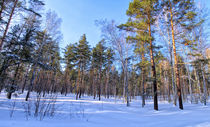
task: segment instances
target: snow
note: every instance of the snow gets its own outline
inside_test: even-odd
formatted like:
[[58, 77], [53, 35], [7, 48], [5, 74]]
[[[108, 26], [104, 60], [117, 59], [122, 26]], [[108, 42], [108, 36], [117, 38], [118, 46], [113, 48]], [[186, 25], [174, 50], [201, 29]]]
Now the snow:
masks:
[[[116, 98], [112, 98], [108, 99], [102, 98], [102, 101], [95, 100], [90, 97], [86, 96], [79, 100], [75, 100], [75, 95], [71, 94], [65, 96], [61, 95], [57, 95], [57, 100], [55, 104], [55, 114], [53, 117], [47, 116], [41, 121], [39, 116], [37, 117], [33, 117], [33, 111], [31, 112], [32, 116], [27, 116], [26, 109], [24, 106], [27, 102], [24, 101], [25, 94], [20, 95], [15, 98], [14, 96], [12, 100], [7, 100], [4, 93], [0, 93], [0, 127], [65, 127], [155, 127], [153, 126], [162, 127], [210, 127], [210, 105], [204, 106], [201, 104], [194, 104], [184, 103], [184, 110], [180, 110], [172, 104], [165, 101], [159, 101], [159, 111], [153, 111], [153, 105], [152, 100], [148, 100], [145, 107], [141, 109], [141, 102], [140, 98], [132, 100], [130, 107], [126, 107], [126, 105], [123, 101], [123, 99]], [[50, 101], [49, 95], [48, 98], [42, 99], [43, 102], [47, 102]], [[32, 92], [32, 99], [36, 98], [36, 94]], [[33, 101], [30, 102], [32, 108], [33, 106]], [[14, 108], [13, 115], [12, 112]], [[12, 117], [9, 116], [12, 114]]]

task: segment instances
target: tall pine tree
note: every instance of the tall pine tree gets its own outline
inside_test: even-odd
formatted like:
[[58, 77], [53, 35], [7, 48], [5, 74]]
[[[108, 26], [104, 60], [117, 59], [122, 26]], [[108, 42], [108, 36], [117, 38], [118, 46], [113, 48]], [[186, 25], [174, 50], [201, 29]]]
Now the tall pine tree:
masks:
[[[127, 11], [127, 15], [130, 16], [130, 17], [127, 23], [120, 26], [122, 28], [128, 31], [134, 32], [136, 33], [136, 37], [132, 38], [132, 37], [127, 38], [130, 39], [137, 40], [136, 43], [136, 46], [139, 42], [143, 50], [144, 44], [145, 43], [149, 43], [150, 58], [152, 73], [153, 88], [154, 100], [154, 109], [157, 110], [158, 110], [158, 104], [157, 85], [156, 72], [153, 49], [154, 45], [153, 42], [152, 27], [156, 18], [158, 10], [158, 0], [135, 0], [132, 2], [130, 2], [129, 7]], [[144, 61], [144, 52], [141, 52], [142, 58]], [[144, 69], [142, 69], [143, 74], [144, 76]]]

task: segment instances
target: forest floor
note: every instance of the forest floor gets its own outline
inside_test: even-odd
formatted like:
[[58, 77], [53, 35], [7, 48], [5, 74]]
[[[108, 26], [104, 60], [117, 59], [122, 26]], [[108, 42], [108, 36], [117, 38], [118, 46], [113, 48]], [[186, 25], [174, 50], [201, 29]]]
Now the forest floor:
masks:
[[[141, 109], [141, 102], [140, 98], [132, 100], [130, 107], [126, 107], [126, 105], [123, 101], [123, 99], [117, 99], [113, 98], [107, 99], [102, 98], [102, 101], [95, 100], [91, 97], [86, 96], [81, 99], [77, 100], [75, 99], [75, 95], [71, 94], [66, 96], [60, 95], [49, 96], [44, 99], [38, 99], [35, 93], [33, 93], [29, 102], [24, 101], [25, 94], [19, 95], [10, 100], [6, 99], [6, 94], [1, 92], [0, 97], [0, 127], [155, 127], [210, 127], [210, 103], [205, 106], [201, 104], [194, 104], [184, 103], [184, 110], [179, 110], [178, 106], [173, 106], [173, 104], [165, 101], [159, 101], [159, 111], [153, 111], [153, 105], [152, 100], [148, 100], [145, 107]], [[37, 106], [38, 112], [37, 114], [33, 114]]]

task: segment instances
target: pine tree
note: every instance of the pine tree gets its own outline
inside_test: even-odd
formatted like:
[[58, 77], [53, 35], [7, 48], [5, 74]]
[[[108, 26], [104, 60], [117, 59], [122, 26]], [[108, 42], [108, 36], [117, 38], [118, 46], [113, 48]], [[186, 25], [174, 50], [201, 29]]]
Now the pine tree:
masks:
[[[11, 32], [9, 32], [9, 36], [5, 44], [5, 49], [7, 49], [7, 50], [2, 52], [3, 55], [4, 53], [4, 66], [2, 66], [1, 72], [6, 70], [9, 66], [17, 66], [12, 83], [12, 86], [14, 86], [14, 83], [21, 63], [33, 63], [33, 54], [35, 46], [34, 42], [36, 33], [36, 31], [39, 27], [39, 24], [38, 27], [36, 22], [32, 23], [33, 21], [33, 19], [27, 20], [29, 19], [26, 19], [25, 24], [21, 26], [17, 25], [13, 27]], [[8, 98], [11, 98], [11, 92], [8, 93]], [[10, 61], [14, 61], [15, 63], [16, 64], [7, 63]]]
[[[14, 14], [14, 12], [16, 8], [18, 1], [19, 0], [15, 0], [14, 3], [14, 4], [10, 13], [10, 15], [5, 28], [3, 35], [0, 41], [0, 52], [2, 49], [2, 47], [6, 36], [9, 28], [10, 23]], [[3, 5], [2, 8], [3, 10]]]
[[175, 27], [180, 27], [183, 34], [180, 36], [183, 37], [179, 40], [185, 40], [184, 38], [185, 35], [184, 30], [186, 33], [186, 30], [191, 30], [195, 23], [191, 22], [196, 16], [194, 5], [194, 1], [192, 0], [165, 0], [162, 2], [163, 8], [164, 8], [170, 12], [170, 19], [169, 19], [171, 27], [172, 42], [174, 55], [174, 65], [176, 76], [177, 94], [179, 98], [179, 108], [182, 109], [183, 109], [182, 97], [180, 80], [179, 67], [178, 59], [177, 56], [177, 52], [176, 39], [178, 39], [174, 30]]
[[84, 86], [85, 88], [84, 79], [85, 71], [86, 71], [89, 65], [90, 59], [90, 49], [88, 43], [86, 39], [86, 35], [84, 34], [79, 41], [79, 42], [76, 47], [76, 64], [78, 72], [77, 81], [76, 80], [77, 93], [76, 97], [78, 100], [78, 97], [81, 98], [81, 96], [84, 92]]
[[97, 81], [98, 85], [97, 88], [99, 100], [101, 100], [102, 84], [102, 75], [104, 74], [102, 74], [104, 67], [105, 69], [106, 55], [106, 51], [105, 53], [106, 47], [104, 45], [105, 42], [103, 41], [105, 40], [101, 40], [92, 51], [92, 62], [95, 64], [93, 65], [96, 70], [96, 74], [98, 77]]
[[[8, 1], [3, 0], [1, 4], [0, 17], [0, 22], [4, 23], [3, 20], [6, 20], [2, 18], [2, 15], [5, 10], [6, 12], [6, 10], [11, 8], [12, 9], [8, 11], [10, 11], [8, 16], [8, 20], [7, 20], [5, 25], [6, 25], [3, 31], [3, 34], [0, 40], [0, 51], [2, 50], [3, 46], [5, 40], [10, 27], [10, 22], [11, 24], [12, 19], [16, 13], [16, 11], [18, 8], [23, 11], [19, 11], [18, 9], [19, 13], [32, 13], [34, 15], [38, 16], [42, 17], [41, 16], [37, 10], [36, 11], [35, 6], [40, 7], [44, 5], [44, 3], [42, 1], [38, 0], [29, 1], [28, 4], [30, 6], [26, 6], [25, 1], [20, 0]], [[12, 4], [11, 7], [7, 7], [3, 6], [7, 3]]]
[[61, 94], [63, 94], [65, 90], [65, 93], [67, 93], [67, 89], [66, 91], [67, 86], [67, 82], [69, 82], [66, 80], [73, 80], [70, 78], [70, 79], [66, 77], [74, 77], [73, 76], [76, 72], [75, 73], [76, 65], [76, 60], [77, 62], [76, 53], [77, 53], [76, 50], [76, 45], [74, 44], [70, 44], [69, 46], [68, 44], [65, 50], [65, 53], [64, 58], [66, 66], [65, 68], [64, 75], [64, 82], [61, 89]]
[[111, 71], [110, 73], [111, 69], [114, 59], [114, 51], [110, 48], [109, 47], [105, 53], [106, 55], [105, 56], [106, 64], [105, 62], [106, 77], [105, 91], [107, 98], [109, 98], [110, 92], [110, 75]]
[[[142, 48], [144, 47], [144, 43], [149, 43], [150, 47], [149, 48], [150, 52], [150, 56], [152, 72], [153, 87], [154, 99], [154, 109], [157, 110], [158, 110], [158, 106], [157, 89], [156, 73], [154, 57], [153, 48], [154, 47], [152, 33], [152, 26], [154, 23], [157, 13], [158, 5], [158, 1], [156, 0], [133, 0], [135, 1], [131, 2], [130, 1], [129, 8], [127, 11], [127, 15], [130, 16], [130, 17], [127, 23], [123, 25], [120, 26], [128, 31], [135, 32], [137, 36], [133, 39], [138, 41], [136, 41], [136, 43], [140, 43]], [[144, 58], [144, 53], [143, 52], [141, 53], [143, 60]], [[142, 71], [143, 73], [144, 76], [144, 71]]]
[[0, 11], [0, 22], [2, 19], [2, 13], [5, 7], [5, 0], [2, 0], [0, 3], [1, 8]]

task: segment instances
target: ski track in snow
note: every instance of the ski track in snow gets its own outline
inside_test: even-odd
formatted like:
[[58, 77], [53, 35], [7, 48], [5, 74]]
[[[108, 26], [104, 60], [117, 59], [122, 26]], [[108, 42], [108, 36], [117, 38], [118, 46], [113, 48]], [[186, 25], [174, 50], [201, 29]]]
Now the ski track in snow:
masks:
[[[24, 104], [25, 94], [19, 96], [10, 100], [6, 99], [6, 94], [1, 92], [0, 97], [0, 127], [155, 127], [210, 127], [210, 105], [204, 106], [201, 104], [194, 104], [184, 103], [184, 110], [180, 110], [171, 103], [164, 101], [159, 101], [159, 111], [153, 111], [153, 105], [152, 100], [146, 101], [146, 106], [143, 108], [141, 108], [141, 102], [140, 97], [132, 100], [130, 107], [126, 107], [126, 105], [123, 101], [123, 99], [118, 99], [112, 98], [108, 99], [102, 98], [102, 101], [92, 99], [93, 97], [84, 96], [79, 100], [75, 100], [75, 95], [71, 94], [66, 96], [60, 95], [57, 96], [57, 100], [55, 105], [56, 109], [54, 117], [45, 117], [42, 121], [37, 118], [33, 117], [33, 115], [28, 117], [28, 121], [27, 119], [25, 111], [23, 104]], [[13, 117], [10, 117], [11, 110], [13, 105], [15, 101], [15, 106], [14, 110]], [[37, 94], [33, 93], [31, 98], [35, 98]], [[49, 97], [41, 100], [44, 101], [49, 101]]]

